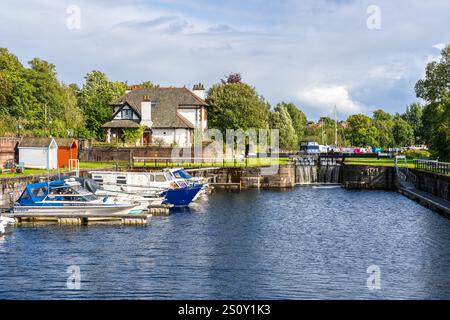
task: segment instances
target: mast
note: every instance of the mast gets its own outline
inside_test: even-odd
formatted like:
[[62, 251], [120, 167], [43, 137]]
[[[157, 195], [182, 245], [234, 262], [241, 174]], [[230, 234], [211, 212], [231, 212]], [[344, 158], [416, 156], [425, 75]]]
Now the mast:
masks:
[[338, 136], [337, 119], [337, 108], [335, 104], [334, 108], [334, 112], [335, 124], [335, 142], [334, 144], [336, 148], [337, 146], [338, 140]]

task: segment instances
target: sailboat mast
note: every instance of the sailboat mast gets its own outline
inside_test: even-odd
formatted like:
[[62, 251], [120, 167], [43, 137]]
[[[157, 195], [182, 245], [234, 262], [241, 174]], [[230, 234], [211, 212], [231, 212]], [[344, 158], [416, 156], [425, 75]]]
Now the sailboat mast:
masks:
[[335, 104], [334, 108], [335, 124], [335, 147], [337, 147], [338, 140], [338, 136], [337, 119], [337, 108]]

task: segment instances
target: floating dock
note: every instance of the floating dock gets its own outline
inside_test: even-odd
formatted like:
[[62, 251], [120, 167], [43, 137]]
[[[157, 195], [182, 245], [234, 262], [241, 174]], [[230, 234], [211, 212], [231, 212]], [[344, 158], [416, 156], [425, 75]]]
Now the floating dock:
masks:
[[435, 211], [450, 219], [450, 202], [438, 197], [426, 192], [417, 189], [399, 188], [398, 192], [411, 199], [430, 209]]
[[150, 214], [140, 214], [136, 215], [128, 214], [95, 215], [81, 214], [41, 214], [19, 213], [5, 213], [3, 216], [15, 219], [17, 225], [28, 223], [49, 223], [63, 225], [78, 225], [101, 224], [111, 224], [134, 225], [147, 225], [149, 220], [152, 215]]

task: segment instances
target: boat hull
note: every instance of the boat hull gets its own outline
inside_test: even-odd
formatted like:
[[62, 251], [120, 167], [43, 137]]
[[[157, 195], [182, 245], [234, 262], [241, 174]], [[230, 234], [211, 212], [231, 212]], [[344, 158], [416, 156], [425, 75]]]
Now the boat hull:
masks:
[[202, 189], [202, 185], [197, 186], [193, 186], [184, 188], [171, 189], [160, 194], [166, 198], [164, 204], [172, 205], [178, 207], [188, 206], [200, 192]]
[[118, 207], [110, 206], [57, 206], [53, 207], [49, 206], [16, 206], [12, 208], [12, 213], [21, 214], [26, 214], [57, 215], [96, 215], [94, 216], [103, 215], [112, 215], [137, 214], [142, 212], [136, 209], [136, 205], [129, 205], [127, 206], [116, 206]]

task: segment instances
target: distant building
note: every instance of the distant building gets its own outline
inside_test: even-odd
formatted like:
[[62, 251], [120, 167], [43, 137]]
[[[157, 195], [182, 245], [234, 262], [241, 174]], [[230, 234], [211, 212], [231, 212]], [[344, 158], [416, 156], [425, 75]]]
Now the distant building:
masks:
[[23, 138], [20, 142], [18, 146], [19, 158], [19, 163], [24, 163], [25, 168], [46, 169], [57, 169], [58, 165], [58, 146], [54, 138]]
[[199, 129], [203, 131], [207, 129], [207, 105], [205, 101], [205, 90], [203, 84], [197, 84], [191, 91], [185, 87], [178, 88], [170, 87], [140, 88], [135, 86], [127, 90], [126, 94], [115, 101], [111, 104], [113, 113], [110, 121], [101, 126], [106, 130], [106, 142], [119, 142], [122, 140], [124, 129], [144, 127], [144, 131], [137, 144], [142, 146], [154, 144], [156, 141], [163, 142], [168, 145], [175, 143], [181, 147], [192, 145], [194, 129]]

